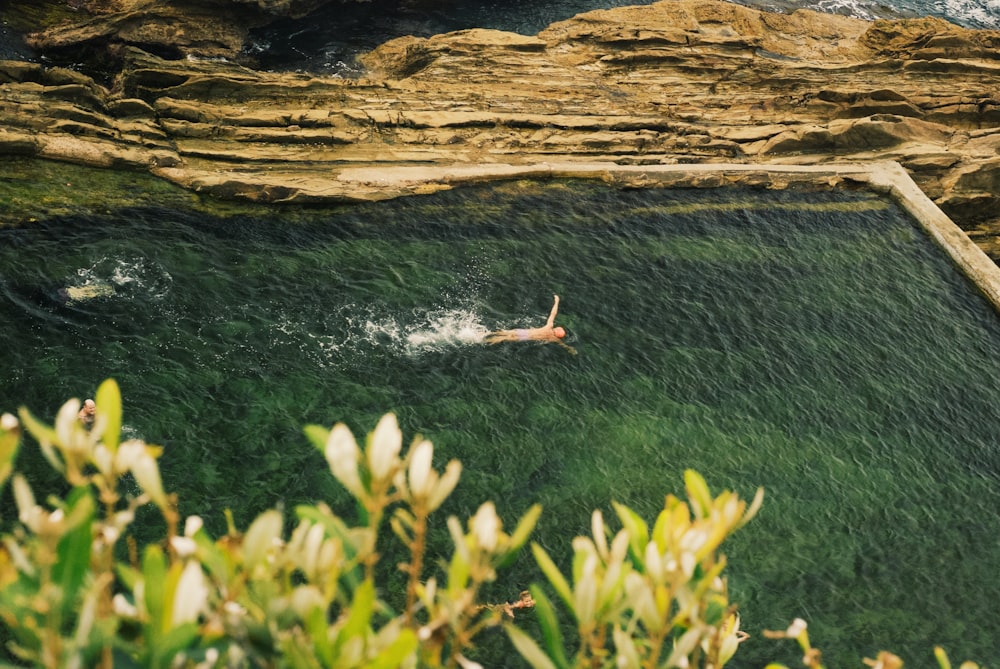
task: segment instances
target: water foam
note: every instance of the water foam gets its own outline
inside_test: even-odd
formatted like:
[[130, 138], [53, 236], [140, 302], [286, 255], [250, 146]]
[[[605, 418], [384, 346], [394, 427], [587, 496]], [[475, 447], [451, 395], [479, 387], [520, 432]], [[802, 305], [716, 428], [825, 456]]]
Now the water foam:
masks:
[[173, 280], [170, 274], [162, 268], [142, 257], [113, 257], [103, 256], [88, 267], [76, 269], [76, 276], [67, 283], [67, 288], [80, 289], [91, 289], [97, 296], [108, 297], [115, 295], [131, 298], [141, 294], [147, 299], [158, 300], [168, 295]]
[[964, 27], [983, 29], [1000, 29], [1000, 0], [811, 0], [803, 2], [795, 0], [737, 0], [740, 4], [767, 9], [786, 11], [803, 8], [864, 19], [869, 21], [881, 18], [938, 16]]
[[452, 350], [465, 346], [481, 344], [489, 331], [474, 308], [432, 309], [418, 309], [408, 314], [393, 314], [369, 305], [361, 306], [352, 303], [344, 305], [329, 314], [318, 324], [285, 314], [271, 327], [270, 346], [287, 346], [299, 349], [324, 366], [338, 365], [358, 356], [368, 355], [377, 351], [386, 354], [414, 357], [430, 353]]
[[878, 18], [872, 9], [870, 3], [867, 3], [862, 0], [819, 0], [816, 4], [816, 9], [823, 12], [838, 14], [860, 18], [867, 20], [873, 20]]
[[481, 324], [478, 315], [472, 310], [447, 310], [424, 314], [424, 322], [412, 325], [405, 335], [405, 350], [410, 354], [439, 350], [450, 347], [482, 343], [489, 330]]
[[940, 11], [943, 15], [957, 17], [961, 19], [969, 25], [982, 28], [1000, 29], [1000, 0], [938, 0], [935, 4], [935, 8]]

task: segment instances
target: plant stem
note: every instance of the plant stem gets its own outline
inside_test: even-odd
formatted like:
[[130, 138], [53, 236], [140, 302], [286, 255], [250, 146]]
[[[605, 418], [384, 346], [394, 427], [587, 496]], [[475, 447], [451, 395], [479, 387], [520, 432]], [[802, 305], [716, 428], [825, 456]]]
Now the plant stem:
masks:
[[406, 626], [411, 628], [414, 626], [413, 615], [417, 597], [417, 587], [420, 577], [426, 544], [427, 513], [422, 504], [420, 507], [414, 509], [415, 519], [413, 531], [413, 540], [410, 545], [411, 561], [409, 567], [406, 602], [404, 613]]

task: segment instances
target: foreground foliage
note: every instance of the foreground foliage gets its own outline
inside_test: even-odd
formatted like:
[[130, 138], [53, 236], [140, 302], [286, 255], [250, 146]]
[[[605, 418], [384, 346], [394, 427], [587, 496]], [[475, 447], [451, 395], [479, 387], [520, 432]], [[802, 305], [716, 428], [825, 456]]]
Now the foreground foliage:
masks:
[[[67, 401], [51, 427], [24, 409], [0, 418], [0, 486], [10, 481], [18, 511], [18, 523], [2, 537], [0, 556], [0, 613], [8, 638], [8, 651], [27, 665], [41, 667], [477, 667], [470, 657], [478, 633], [502, 626], [519, 653], [534, 669], [692, 667], [720, 669], [733, 657], [745, 635], [726, 588], [721, 542], [755, 516], [764, 498], [760, 489], [750, 504], [729, 490], [714, 496], [698, 472], [685, 472], [686, 501], [669, 494], [651, 526], [625, 505], [613, 505], [621, 528], [611, 532], [599, 510], [592, 514], [592, 535], [574, 539], [570, 574], [564, 574], [539, 543], [530, 548], [547, 582], [546, 587], [534, 585], [514, 602], [482, 603], [481, 591], [523, 549], [542, 511], [537, 505], [529, 509], [508, 535], [492, 502], [484, 502], [466, 523], [453, 516], [445, 521], [454, 547], [450, 556], [426, 555], [430, 519], [456, 487], [462, 468], [456, 460], [434, 470], [432, 443], [418, 436], [403, 455], [402, 434], [392, 413], [384, 416], [361, 448], [346, 425], [306, 427], [306, 435], [323, 453], [333, 475], [358, 502], [359, 520], [351, 525], [322, 503], [295, 508], [295, 527], [285, 537], [286, 519], [277, 509], [260, 514], [243, 532], [230, 520], [228, 534], [213, 540], [198, 517], [178, 518], [176, 499], [165, 491], [157, 463], [160, 448], [137, 440], [121, 441], [122, 407], [118, 386], [109, 379], [97, 390], [97, 412], [91, 426], [79, 420], [80, 401]], [[67, 495], [39, 504], [28, 481], [13, 468], [23, 429], [34, 437], [47, 461], [71, 486]], [[381, 544], [395, 535], [407, 551], [405, 590], [384, 592], [377, 581]], [[128, 535], [138, 508], [153, 504], [163, 516], [167, 533], [162, 543], [138, 548]], [[820, 652], [810, 645], [804, 621], [796, 619], [787, 630], [767, 634], [796, 640], [808, 667], [822, 667]], [[532, 608], [542, 636], [537, 640], [518, 626], [515, 611]], [[883, 669], [902, 666], [898, 658], [886, 652], [868, 663]], [[951, 669], [943, 651], [935, 651], [942, 669]]]

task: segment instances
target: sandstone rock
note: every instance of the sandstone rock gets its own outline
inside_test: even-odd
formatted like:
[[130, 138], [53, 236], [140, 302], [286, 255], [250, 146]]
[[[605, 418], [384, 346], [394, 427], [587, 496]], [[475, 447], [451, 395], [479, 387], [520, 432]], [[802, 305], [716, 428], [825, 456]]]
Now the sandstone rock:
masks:
[[26, 36], [27, 43], [38, 51], [62, 51], [87, 47], [102, 49], [112, 45], [140, 44], [174, 56], [193, 54], [206, 57], [232, 57], [239, 52], [253, 22], [248, 25], [245, 19], [197, 4], [162, 2], [151, 0], [137, 0], [118, 10], [84, 17], [78, 22], [61, 24]]
[[239, 55], [250, 29], [264, 25], [279, 17], [301, 18], [332, 0], [83, 0], [75, 4], [80, 11], [67, 15], [56, 25], [46, 26], [25, 36], [30, 47], [43, 52], [78, 51], [83, 48], [113, 51], [116, 46], [136, 45], [165, 55], [234, 58]]
[[1000, 56], [997, 50], [1000, 45], [1000, 34], [996, 31], [969, 31], [939, 18], [927, 17], [902, 21], [879, 20], [874, 22], [860, 38], [859, 42], [863, 44], [877, 55], [898, 58], [931, 60], [945, 56], [950, 59], [997, 60]]
[[110, 99], [107, 105], [107, 110], [110, 115], [116, 118], [143, 117], [153, 117], [155, 113], [154, 107], [142, 100], [131, 98]]
[[[146, 169], [187, 188], [214, 196], [272, 202], [328, 202], [386, 198], [448, 186], [446, 179], [408, 183], [367, 177], [407, 166], [434, 175], [486, 162], [530, 171], [545, 163], [612, 163], [622, 165], [741, 163], [772, 164], [897, 161], [911, 171], [919, 186], [962, 225], [981, 231], [1000, 226], [1000, 97], [1000, 32], [967, 30], [934, 19], [868, 21], [807, 11], [779, 15], [714, 0], [665, 0], [652, 5], [589, 12], [530, 36], [481, 29], [390, 41], [363, 57], [368, 72], [357, 80], [258, 71], [229, 62], [202, 58], [166, 59], [130, 47], [122, 51], [122, 70], [108, 89], [76, 73], [31, 64], [0, 62], [0, 150], [124, 169]], [[141, 3], [123, 2], [114, 8], [119, 26], [140, 29], [127, 14]], [[186, 27], [169, 37], [179, 52], [197, 47]], [[232, 5], [192, 10], [187, 16], [226, 16]], [[691, 178], [706, 185], [739, 177], [700, 172]], [[158, 2], [156, 10], [164, 17], [181, 5]], [[771, 187], [781, 187], [777, 177], [752, 177]]]
[[975, 162], [967, 161], [955, 169], [951, 170], [941, 181], [945, 192], [938, 202], [944, 211], [962, 221], [964, 225], [969, 226], [996, 219], [996, 208], [1000, 191], [1000, 161], [987, 159]]

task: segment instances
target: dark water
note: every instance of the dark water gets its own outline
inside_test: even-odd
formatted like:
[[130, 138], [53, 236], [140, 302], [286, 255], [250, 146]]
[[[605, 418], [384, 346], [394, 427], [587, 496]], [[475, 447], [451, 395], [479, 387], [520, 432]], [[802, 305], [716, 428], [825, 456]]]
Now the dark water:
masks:
[[247, 50], [266, 69], [291, 69], [356, 76], [364, 70], [355, 61], [357, 55], [371, 50], [388, 40], [407, 35], [422, 37], [471, 28], [486, 28], [534, 35], [556, 21], [564, 20], [585, 11], [623, 6], [649, 4], [649, 0], [557, 0], [541, 3], [530, 0], [496, 0], [492, 1], [460, 0], [454, 2], [410, 3], [397, 0], [374, 0], [345, 6], [339, 2], [327, 5], [305, 19], [281, 21], [251, 34]]
[[[991, 580], [1000, 559], [1000, 321], [992, 309], [895, 204], [866, 194], [679, 190], [616, 191], [589, 184], [501, 184], [342, 210], [286, 211], [260, 217], [211, 218], [182, 208], [143, 207], [97, 217], [66, 217], [0, 235], [0, 320], [6, 352], [0, 360], [0, 410], [26, 404], [48, 420], [68, 396], [88, 397], [103, 378], [115, 377], [123, 388], [127, 432], [162, 445], [165, 485], [180, 494], [183, 514], [200, 513], [215, 534], [224, 531], [223, 509], [232, 508], [241, 527], [266, 507], [325, 500], [350, 518], [353, 510], [300, 430], [303, 424], [345, 421], [360, 435], [385, 411], [396, 411], [407, 440], [419, 432], [435, 442], [438, 465], [458, 457], [466, 473], [444, 512], [467, 516], [485, 499], [494, 499], [508, 524], [536, 501], [546, 508], [535, 538], [565, 562], [573, 535], [588, 531], [590, 510], [624, 501], [652, 520], [667, 493], [681, 493], [684, 468], [701, 470], [714, 489], [767, 490], [764, 511], [729, 544], [731, 590], [751, 634], [735, 666], [760, 667], [772, 659], [798, 664], [795, 648], [761, 638], [761, 629], [783, 629], [794, 616], [804, 616], [830, 667], [855, 666], [882, 647], [900, 653], [911, 667], [933, 667], [932, 645], [943, 644], [955, 658], [993, 661], [1000, 627], [993, 610], [1000, 588]], [[544, 322], [555, 292], [563, 297], [560, 317], [579, 356], [550, 345], [482, 345], [482, 331]], [[496, 586], [495, 597], [512, 597], [538, 575], [527, 557]], [[57, 289], [101, 286], [112, 295], [63, 304]], [[485, 643], [483, 662], [499, 667], [500, 637]], [[35, 448], [28, 448], [21, 465], [42, 468]]]
[[[255, 56], [263, 69], [288, 69], [351, 76], [358, 76], [363, 70], [356, 62], [356, 56], [396, 37], [407, 35], [422, 37], [469, 28], [487, 28], [534, 35], [556, 21], [566, 20], [582, 12], [621, 6], [651, 4], [652, 0], [553, 0], [543, 3], [532, 0], [458, 0], [451, 2], [414, 3], [397, 0], [373, 0], [355, 4], [331, 3], [305, 19], [281, 21], [253, 33], [246, 51]], [[869, 19], [892, 17], [937, 16], [965, 27], [1000, 29], [1000, 0], [739, 0], [739, 4], [775, 11], [789, 11], [802, 8]]]
[[0, 13], [0, 60], [33, 60], [35, 56], [31, 49], [27, 47], [20, 33], [10, 26], [9, 22]]

